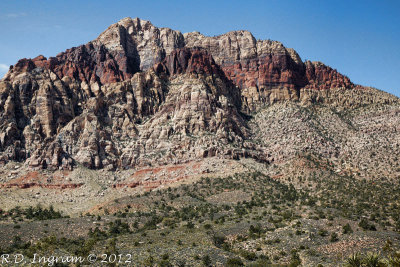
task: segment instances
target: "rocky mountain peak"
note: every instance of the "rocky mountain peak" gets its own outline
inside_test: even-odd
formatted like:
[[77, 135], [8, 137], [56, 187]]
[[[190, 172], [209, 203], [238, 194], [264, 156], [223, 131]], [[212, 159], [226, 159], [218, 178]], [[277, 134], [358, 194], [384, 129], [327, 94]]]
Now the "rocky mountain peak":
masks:
[[143, 165], [183, 162], [200, 157], [226, 157], [236, 159], [248, 156], [262, 162], [270, 162], [273, 158], [267, 145], [254, 139], [258, 134], [252, 126], [251, 116], [276, 103], [290, 103], [307, 107], [317, 103], [334, 108], [353, 107], [379, 103], [384, 104], [397, 103], [398, 99], [365, 87], [354, 85], [348, 77], [321, 63], [302, 61], [296, 51], [285, 47], [280, 42], [268, 40], [256, 40], [249, 31], [234, 31], [214, 37], [205, 36], [197, 32], [183, 33], [167, 28], [158, 28], [148, 21], [137, 18], [125, 18], [109, 27], [94, 40], [84, 45], [72, 48], [49, 58], [41, 56], [31, 59], [21, 59], [12, 67], [0, 84], [0, 164], [6, 164], [9, 160], [23, 161], [32, 168], [73, 168], [77, 163], [92, 168], [132, 168]]
[[112, 25], [97, 38], [93, 43], [104, 45], [116, 58], [124, 57], [129, 58], [135, 66], [134, 70], [146, 70], [150, 68], [156, 63], [162, 60], [167, 55], [171, 53], [174, 49], [184, 47], [184, 40], [183, 36], [179, 31], [175, 31], [168, 28], [156, 28], [151, 22], [137, 18], [133, 19], [129, 18], [125, 18], [120, 21]]

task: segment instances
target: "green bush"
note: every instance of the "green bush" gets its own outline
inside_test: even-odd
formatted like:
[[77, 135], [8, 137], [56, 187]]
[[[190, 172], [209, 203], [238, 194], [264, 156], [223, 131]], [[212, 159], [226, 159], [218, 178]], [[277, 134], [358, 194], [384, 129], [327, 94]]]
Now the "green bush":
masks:
[[255, 252], [251, 252], [246, 250], [241, 250], [240, 253], [241, 256], [247, 260], [251, 261], [255, 261], [257, 258], [257, 254], [256, 256]]
[[293, 250], [291, 253], [291, 258], [290, 262], [288, 266], [291, 267], [296, 267], [301, 265], [301, 260], [299, 255], [296, 250]]
[[208, 267], [211, 266], [211, 259], [209, 255], [206, 255], [202, 257], [202, 261], [203, 265]]
[[330, 237], [330, 242], [337, 242], [339, 240], [338, 235], [336, 232], [333, 232]]
[[233, 267], [244, 266], [244, 265], [241, 259], [239, 258], [229, 258], [227, 261], [226, 266], [229, 267]]
[[350, 225], [349, 224], [348, 222], [347, 224], [343, 226], [343, 234], [349, 234], [353, 233], [353, 231]]
[[386, 266], [382, 260], [380, 254], [372, 253], [370, 253], [365, 256], [363, 260], [364, 266], [369, 267], [384, 267]]
[[377, 230], [375, 225], [374, 224], [369, 222], [366, 218], [362, 218], [358, 225], [360, 227], [364, 230], [376, 231]]
[[119, 219], [118, 218], [115, 222], [111, 222], [109, 223], [109, 227], [108, 231], [110, 235], [116, 235], [121, 234], [130, 233], [130, 228], [128, 224], [123, 222]]
[[363, 263], [363, 261], [361, 255], [358, 253], [356, 253], [352, 255], [346, 260], [345, 267], [361, 267]]

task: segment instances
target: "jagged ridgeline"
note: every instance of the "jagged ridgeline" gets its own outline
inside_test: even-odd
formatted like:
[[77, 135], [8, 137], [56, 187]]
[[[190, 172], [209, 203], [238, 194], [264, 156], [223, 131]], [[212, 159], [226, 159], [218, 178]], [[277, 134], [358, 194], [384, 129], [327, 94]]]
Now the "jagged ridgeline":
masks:
[[234, 31], [214, 37], [208, 37], [196, 32], [183, 34], [168, 28], [158, 28], [145, 20], [125, 18], [107, 29], [96, 39], [84, 45], [72, 48], [48, 59], [42, 56], [18, 61], [0, 82], [0, 161], [2, 165], [12, 160], [23, 161], [32, 168], [71, 169], [78, 163], [90, 168], [131, 168], [139, 166], [186, 162], [196, 158], [219, 156], [234, 159], [249, 157], [261, 162], [283, 161], [299, 154], [312, 152], [322, 157], [334, 158], [340, 163], [352, 162], [359, 174], [372, 167], [370, 153], [375, 153], [375, 157], [386, 159], [373, 169], [385, 171], [388, 176], [395, 175], [392, 164], [399, 153], [399, 99], [378, 90], [353, 84], [350, 79], [320, 62], [303, 62], [295, 50], [283, 46], [279, 41], [257, 40], [249, 31]]

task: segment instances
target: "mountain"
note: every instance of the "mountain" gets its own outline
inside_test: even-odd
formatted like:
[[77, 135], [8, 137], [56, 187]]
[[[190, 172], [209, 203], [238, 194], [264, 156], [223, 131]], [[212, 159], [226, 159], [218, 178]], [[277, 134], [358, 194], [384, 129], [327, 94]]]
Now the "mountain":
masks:
[[[350, 165], [360, 171], [371, 168], [393, 174], [388, 164], [398, 156], [398, 98], [378, 90], [353, 84], [349, 78], [320, 62], [303, 62], [295, 50], [283, 46], [279, 41], [257, 40], [249, 31], [234, 31], [214, 37], [208, 37], [196, 32], [183, 34], [168, 28], [158, 28], [146, 20], [126, 18], [111, 26], [91, 42], [68, 50], [48, 59], [42, 56], [31, 59], [21, 59], [14, 65], [0, 82], [0, 162], [5, 165], [9, 160], [25, 162], [32, 168], [51, 169], [72, 169], [77, 163], [92, 168], [105, 168], [110, 169], [183, 162], [200, 157], [253, 158], [261, 162], [281, 161], [300, 153], [312, 152], [325, 157], [348, 161]], [[372, 153], [387, 160], [373, 167], [364, 153]]]
[[[248, 31], [235, 31], [210, 38], [197, 32], [187, 33], [156, 27], [146, 20], [126, 18], [112, 25], [91, 42], [68, 50], [48, 59], [43, 56], [17, 61], [0, 82], [0, 254], [37, 255], [89, 255], [117, 255], [138, 266], [295, 266], [343, 266], [346, 262], [352, 266], [396, 266], [400, 258], [400, 103], [399, 98], [374, 88], [354, 84], [349, 78], [321, 62], [302, 61], [296, 51], [276, 41], [258, 40]], [[85, 259], [84, 265], [94, 264]]]

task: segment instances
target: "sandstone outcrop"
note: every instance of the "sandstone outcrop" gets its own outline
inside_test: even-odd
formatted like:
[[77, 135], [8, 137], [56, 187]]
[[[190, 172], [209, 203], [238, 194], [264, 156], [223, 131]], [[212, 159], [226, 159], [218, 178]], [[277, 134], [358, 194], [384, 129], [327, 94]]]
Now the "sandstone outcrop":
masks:
[[397, 98], [366, 87], [355, 85], [348, 78], [337, 71], [319, 62], [303, 62], [297, 53], [279, 42], [267, 40], [256, 40], [249, 31], [236, 31], [214, 37], [207, 37], [197, 32], [183, 34], [167, 28], [157, 28], [148, 21], [126, 18], [112, 25], [97, 38], [87, 44], [72, 48], [48, 59], [42, 56], [31, 59], [20, 59], [0, 82], [0, 163], [4, 164], [10, 161], [23, 161], [32, 168], [69, 169], [78, 164], [91, 168], [102, 168], [111, 169], [185, 162], [201, 157], [225, 157], [235, 159], [248, 156], [266, 164], [281, 157], [273, 154], [274, 147], [256, 139], [265, 137], [268, 132], [268, 125], [261, 129], [252, 126], [251, 115], [272, 104], [288, 102], [307, 107], [317, 102], [335, 109], [353, 108], [371, 104], [388, 104], [399, 103]]

